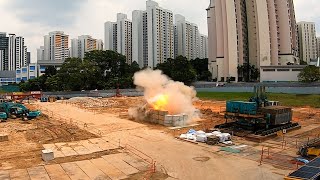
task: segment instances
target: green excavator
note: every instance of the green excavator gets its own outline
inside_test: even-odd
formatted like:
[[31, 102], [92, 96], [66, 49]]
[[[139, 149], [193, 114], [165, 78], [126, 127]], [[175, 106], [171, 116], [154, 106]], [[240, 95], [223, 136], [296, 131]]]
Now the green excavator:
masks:
[[41, 112], [39, 111], [30, 111], [27, 107], [22, 104], [10, 102], [2, 102], [4, 103], [0, 103], [0, 120], [6, 121], [9, 118], [22, 118], [23, 120], [26, 118], [29, 120], [33, 119], [39, 116], [40, 116]]

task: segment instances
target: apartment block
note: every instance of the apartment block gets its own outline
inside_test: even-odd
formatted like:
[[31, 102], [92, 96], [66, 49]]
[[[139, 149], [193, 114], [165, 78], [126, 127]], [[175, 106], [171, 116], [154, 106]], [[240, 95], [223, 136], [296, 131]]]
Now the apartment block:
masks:
[[214, 80], [216, 78], [220, 81], [224, 81], [228, 80], [235, 81], [241, 81], [242, 77], [238, 76], [237, 68], [245, 63], [248, 63], [258, 68], [262, 66], [297, 64], [299, 63], [298, 58], [298, 44], [293, 0], [236, 0], [232, 1], [218, 0], [211, 0], [209, 7], [207, 10], [208, 16], [208, 28], [209, 68], [212, 72]]
[[103, 47], [102, 40], [95, 39], [93, 38], [89, 35], [83, 35], [81, 36], [80, 36], [76, 39], [72, 39], [71, 42], [71, 57], [83, 59], [85, 57], [85, 53], [88, 52], [95, 50], [103, 50]]
[[317, 52], [317, 42], [315, 24], [314, 22], [300, 22], [298, 23], [299, 45], [300, 50], [299, 48], [300, 61], [302, 61], [305, 63], [310, 64], [310, 61], [315, 59], [318, 57]]
[[69, 58], [70, 55], [69, 50], [69, 35], [64, 34], [64, 32], [62, 31], [53, 31], [55, 32], [50, 32], [49, 35], [44, 36], [44, 61], [65, 61], [65, 59]]
[[8, 37], [6, 33], [0, 33], [0, 71], [14, 71], [18, 68], [20, 68], [27, 65], [28, 63], [28, 55], [27, 46], [25, 46], [24, 38], [20, 36], [16, 36], [16, 34], [8, 34]]
[[320, 55], [320, 37], [318, 37], [316, 38], [317, 48], [317, 56], [319, 59]]
[[126, 56], [126, 60], [128, 64], [132, 64], [132, 22], [128, 19], [126, 14], [118, 13], [117, 16], [117, 22], [106, 22], [105, 25], [105, 50], [111, 50], [119, 53], [125, 56]]

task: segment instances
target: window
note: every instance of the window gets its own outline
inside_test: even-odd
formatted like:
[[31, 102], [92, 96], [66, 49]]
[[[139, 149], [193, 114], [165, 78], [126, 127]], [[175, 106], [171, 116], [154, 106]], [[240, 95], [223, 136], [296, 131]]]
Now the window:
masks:
[[264, 72], [274, 72], [276, 70], [274, 69], [263, 69]]
[[277, 69], [277, 71], [290, 71], [290, 69]]
[[30, 66], [30, 71], [35, 71], [35, 66]]

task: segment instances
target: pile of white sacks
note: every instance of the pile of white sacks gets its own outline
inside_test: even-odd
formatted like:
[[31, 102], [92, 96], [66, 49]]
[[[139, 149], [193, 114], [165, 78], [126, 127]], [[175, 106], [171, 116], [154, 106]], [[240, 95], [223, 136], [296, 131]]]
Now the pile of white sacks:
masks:
[[219, 131], [214, 131], [210, 133], [206, 133], [203, 131], [198, 131], [191, 129], [185, 134], [181, 134], [180, 137], [181, 139], [185, 139], [199, 142], [203, 142], [203, 143], [207, 142], [207, 137], [211, 136], [215, 136], [219, 138], [219, 142], [222, 143], [228, 144], [232, 144], [231, 139], [231, 135], [228, 133], [223, 133]]

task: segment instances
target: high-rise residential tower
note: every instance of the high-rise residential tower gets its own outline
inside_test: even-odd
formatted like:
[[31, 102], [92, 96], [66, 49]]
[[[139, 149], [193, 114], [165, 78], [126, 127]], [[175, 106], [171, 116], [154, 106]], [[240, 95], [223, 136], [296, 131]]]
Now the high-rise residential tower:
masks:
[[44, 59], [44, 46], [39, 46], [41, 47], [37, 49], [37, 61], [43, 61]]
[[105, 50], [112, 50], [126, 56], [126, 59], [127, 63], [131, 64], [132, 60], [132, 23], [131, 21], [127, 19], [127, 15], [126, 14], [118, 13], [117, 16], [117, 22], [106, 22], [105, 25]]
[[49, 35], [44, 36], [44, 59], [42, 60], [49, 61], [63, 61], [69, 57], [69, 35], [64, 34], [64, 32], [60, 31], [53, 31], [55, 32], [50, 32]]
[[316, 38], [317, 48], [317, 57], [320, 58], [320, 37], [318, 37]]
[[208, 33], [209, 37], [208, 41], [209, 51], [209, 68], [212, 72], [214, 78], [223, 81], [230, 79], [235, 81], [242, 80], [238, 76], [238, 66], [248, 63], [258, 68], [261, 66], [280, 65], [286, 65], [289, 63], [298, 64], [297, 56], [298, 48], [294, 7], [292, 0], [236, 0], [232, 1], [218, 0], [211, 0], [209, 8], [207, 9], [208, 15]]
[[192, 23], [190, 23], [186, 21], [184, 16], [178, 14], [176, 15], [175, 16], [175, 56], [180, 56], [180, 55], [185, 57], [189, 60], [200, 58], [200, 35], [199, 31], [198, 26]]
[[24, 42], [24, 38], [20, 36], [16, 36], [15, 34], [8, 34], [8, 37], [6, 33], [0, 33], [0, 71], [13, 71], [17, 69], [27, 65], [28, 63], [28, 56], [27, 47]]
[[83, 35], [81, 36], [80, 36], [76, 39], [72, 39], [71, 42], [71, 57], [83, 59], [85, 57], [85, 53], [88, 52], [95, 50], [101, 50], [103, 49], [103, 45], [101, 45], [101, 40], [99, 40], [95, 39], [88, 35]]
[[300, 50], [299, 48], [300, 61], [301, 61], [308, 64], [310, 63], [310, 60], [313, 60], [317, 58], [317, 41], [316, 34], [315, 23], [311, 22], [300, 22], [298, 23], [299, 45]]
[[8, 70], [8, 50], [9, 46], [8, 45], [9, 41], [9, 37], [7, 37], [6, 33], [0, 32], [0, 71]]
[[148, 26], [147, 21], [147, 11], [136, 10], [132, 12], [132, 61], [134, 61], [138, 63], [140, 67], [140, 68], [147, 67], [148, 65], [148, 34], [147, 36], [148, 31], [147, 26]]
[[208, 36], [204, 35], [200, 35], [200, 40], [199, 47], [200, 45], [199, 50], [200, 48], [199, 53], [199, 58], [201, 59], [208, 58]]
[[148, 67], [154, 68], [157, 64], [165, 62], [169, 58], [174, 58], [174, 33], [173, 14], [170, 10], [162, 9], [155, 1], [149, 0], [146, 2], [147, 8], [146, 7], [147, 17], [147, 25], [148, 47]]

